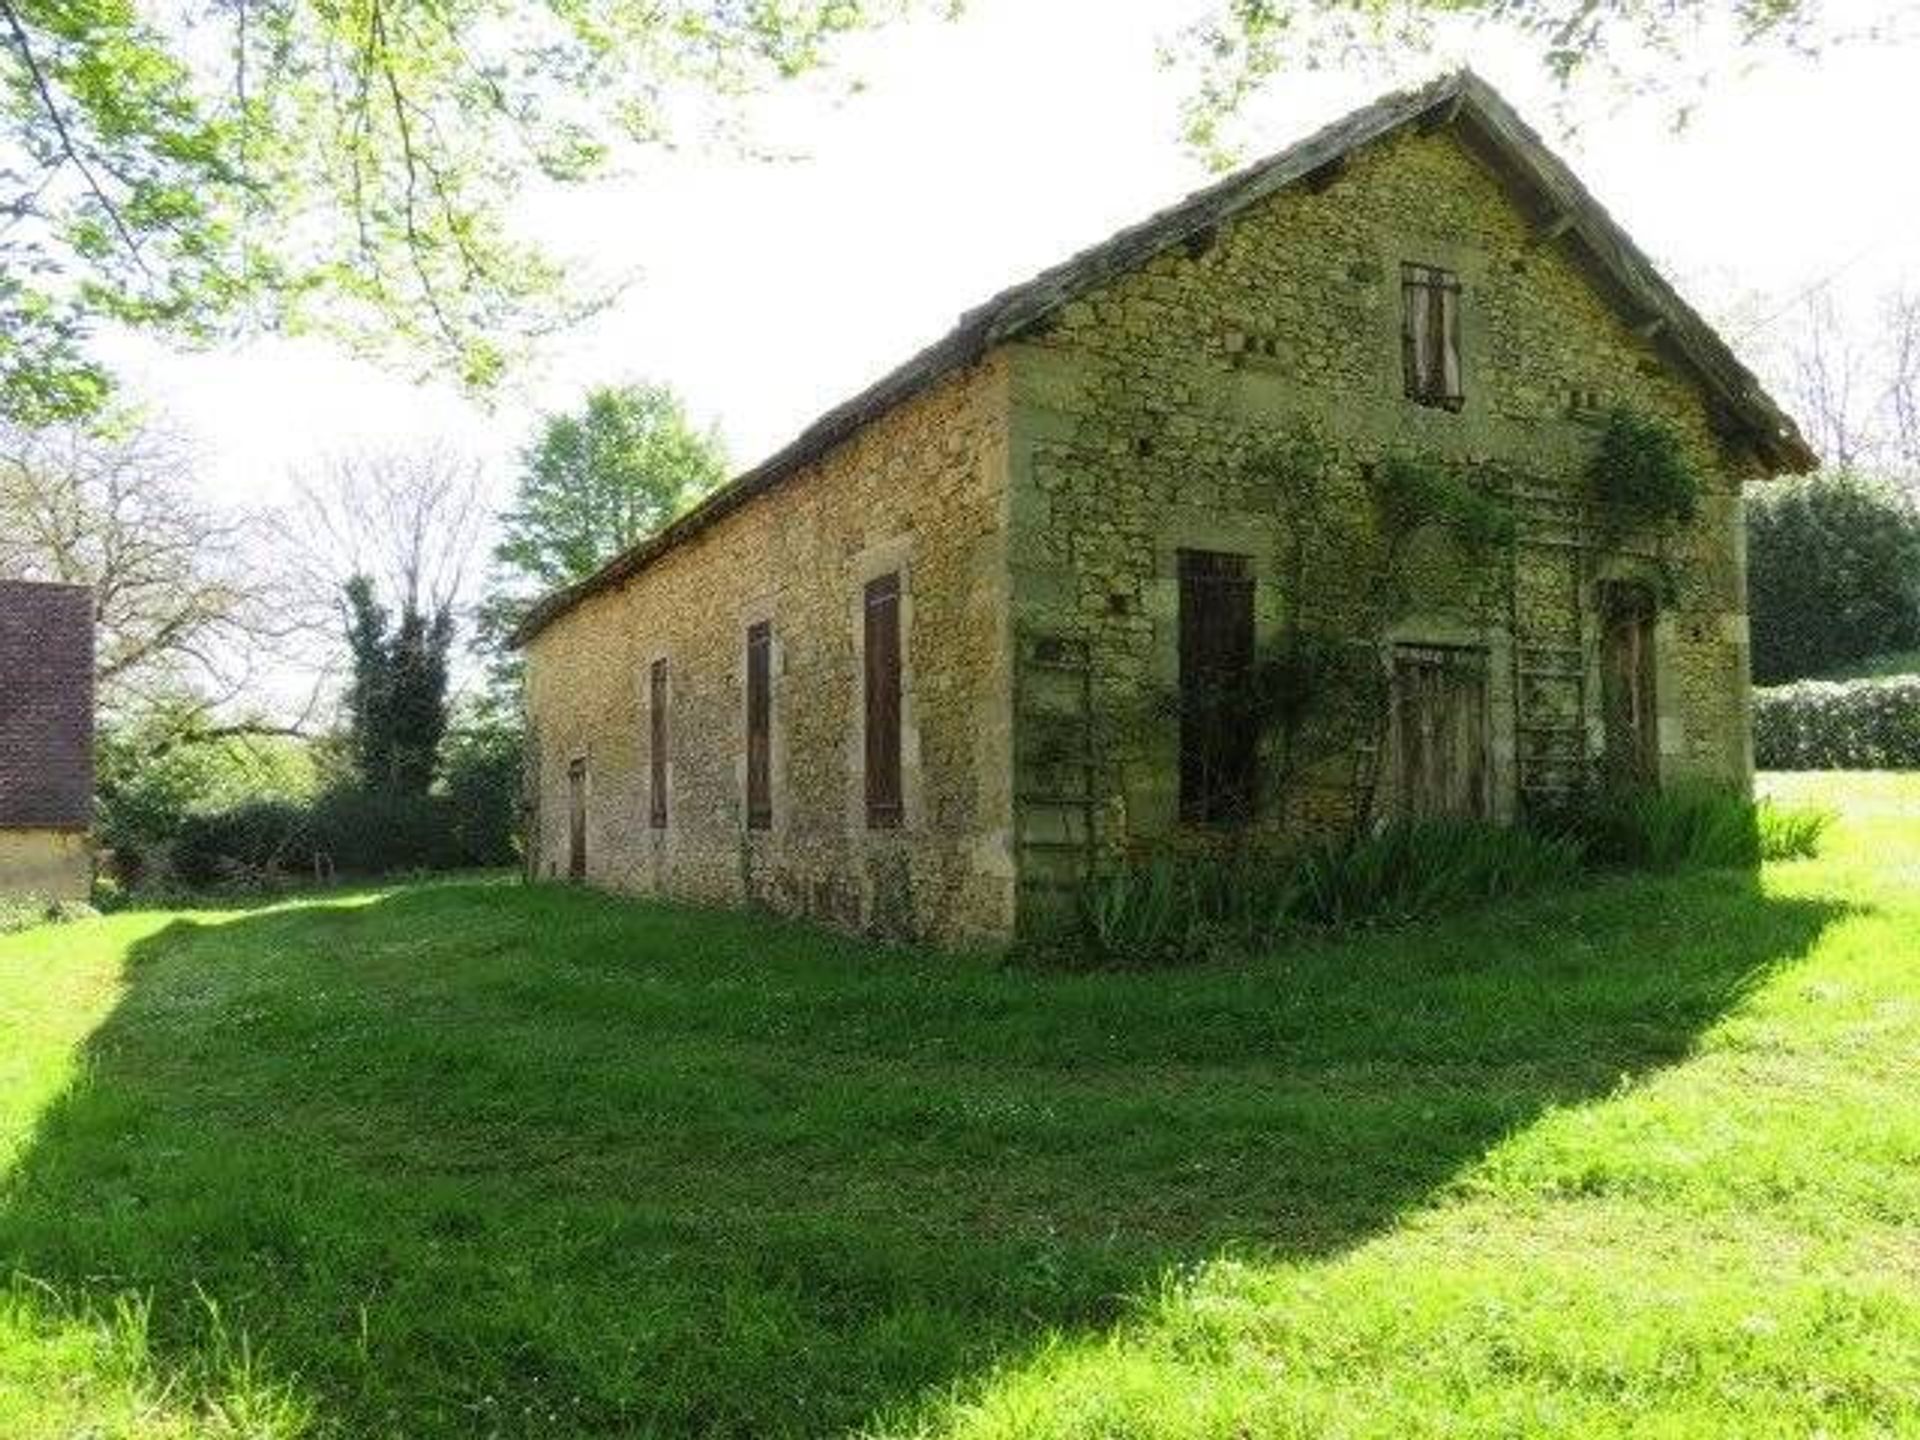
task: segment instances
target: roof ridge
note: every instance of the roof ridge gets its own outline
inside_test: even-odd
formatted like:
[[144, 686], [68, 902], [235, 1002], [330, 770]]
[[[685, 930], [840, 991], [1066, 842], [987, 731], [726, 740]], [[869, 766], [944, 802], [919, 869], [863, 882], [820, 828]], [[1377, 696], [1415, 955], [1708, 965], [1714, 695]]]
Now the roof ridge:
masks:
[[1467, 115], [1514, 169], [1558, 206], [1620, 291], [1660, 326], [1779, 470], [1809, 470], [1817, 461], [1788, 418], [1703, 318], [1681, 297], [1581, 181], [1487, 80], [1465, 64], [1419, 83], [1385, 93], [1261, 160], [1251, 162], [962, 312], [949, 332], [810, 424], [794, 440], [723, 486], [662, 530], [624, 551], [584, 579], [537, 602], [513, 633], [512, 643], [524, 644], [560, 614], [593, 593], [620, 583], [653, 559], [848, 439], [862, 426], [954, 371], [974, 363], [994, 345], [1018, 338], [1073, 298], [1302, 180], [1343, 162], [1355, 150], [1447, 105], [1447, 123]]

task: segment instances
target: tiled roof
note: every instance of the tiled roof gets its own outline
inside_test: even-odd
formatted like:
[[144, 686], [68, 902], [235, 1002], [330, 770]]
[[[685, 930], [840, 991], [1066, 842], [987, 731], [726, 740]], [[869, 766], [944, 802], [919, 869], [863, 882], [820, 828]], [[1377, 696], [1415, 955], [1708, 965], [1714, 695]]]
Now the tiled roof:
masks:
[[91, 591], [83, 586], [0, 580], [0, 828], [84, 829], [91, 823], [93, 784], [93, 607]]
[[713, 493], [705, 501], [574, 585], [548, 595], [533, 607], [514, 635], [523, 644], [585, 597], [620, 584], [662, 554], [821, 456], [872, 420], [986, 354], [994, 345], [1028, 334], [1061, 306], [1178, 244], [1198, 236], [1289, 186], [1333, 174], [1353, 150], [1415, 124], [1450, 125], [1522, 194], [1546, 231], [1575, 247], [1635, 324], [1702, 382], [1727, 428], [1740, 433], [1775, 473], [1810, 471], [1818, 461], [1788, 417], [1705, 321], [1658, 274], [1651, 262], [1565, 165], [1491, 86], [1464, 69], [1410, 90], [1391, 93], [1273, 156], [1247, 167], [963, 314], [951, 332], [847, 402], [824, 415], [785, 448]]

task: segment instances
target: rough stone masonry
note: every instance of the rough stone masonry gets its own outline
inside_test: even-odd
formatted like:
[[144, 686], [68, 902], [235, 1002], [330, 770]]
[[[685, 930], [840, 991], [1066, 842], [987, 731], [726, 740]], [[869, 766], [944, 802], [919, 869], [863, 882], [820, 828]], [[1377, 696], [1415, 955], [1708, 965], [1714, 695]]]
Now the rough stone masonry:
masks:
[[[1277, 580], [1290, 542], [1285, 508], [1248, 463], [1276, 435], [1311, 429], [1338, 456], [1329, 522], [1365, 539], [1370, 467], [1411, 452], [1492, 477], [1515, 503], [1575, 514], [1598, 416], [1623, 407], [1668, 425], [1705, 483], [1695, 519], [1658, 548], [1523, 542], [1495, 566], [1434, 540], [1408, 551], [1397, 610], [1367, 642], [1474, 654], [1483, 666], [1489, 814], [1510, 817], [1558, 733], [1589, 759], [1604, 742], [1596, 611], [1604, 584], [1637, 580], [1660, 590], [1650, 669], [1659, 780], [1751, 778], [1741, 485], [1813, 462], [1790, 423], [1496, 95], [1466, 74], [1384, 101], [970, 313], [959, 330], [600, 576], [546, 603], [527, 625], [532, 873], [716, 904], [754, 903], [874, 932], [957, 941], [1001, 938], [1050, 909], [1101, 858], [1179, 835], [1180, 726], [1144, 702], [1177, 681], [1181, 551], [1244, 556], [1259, 637], [1277, 634], [1292, 603], [1336, 629], [1373, 598], [1340, 581], [1289, 600]], [[900, 577], [900, 824], [875, 829], [864, 806], [862, 587], [888, 573]], [[1403, 389], [1402, 266], [1414, 262], [1458, 276], [1460, 404], [1450, 409], [1412, 403]], [[1338, 755], [1255, 823], [1274, 835], [1314, 836], [1392, 811], [1392, 787], [1356, 788]], [[771, 628], [771, 825], [747, 827], [746, 628]], [[650, 724], [652, 665], [666, 660], [666, 724]], [[1545, 636], [1572, 637], [1559, 668], [1535, 663]], [[666, 782], [666, 823], [649, 808], [656, 776]]]

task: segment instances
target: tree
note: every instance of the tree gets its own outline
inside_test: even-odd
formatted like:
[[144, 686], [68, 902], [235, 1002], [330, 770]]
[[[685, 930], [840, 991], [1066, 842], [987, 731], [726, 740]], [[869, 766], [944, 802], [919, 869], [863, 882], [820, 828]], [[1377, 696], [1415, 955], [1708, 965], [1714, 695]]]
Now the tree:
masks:
[[1754, 675], [1764, 685], [1814, 675], [1876, 655], [1920, 647], [1920, 516], [1911, 501], [1888, 487], [1850, 475], [1823, 473], [1801, 480], [1754, 488], [1748, 501], [1749, 585]]
[[199, 499], [192, 484], [193, 456], [178, 439], [162, 431], [125, 423], [108, 434], [73, 425], [36, 430], [0, 423], [0, 577], [86, 584], [93, 589], [97, 617], [96, 680], [100, 706], [110, 718], [156, 707], [204, 726], [208, 712], [236, 698], [248, 683], [261, 653], [281, 643], [288, 631], [276, 583], [253, 563], [251, 551], [261, 531], [257, 518], [220, 512]]
[[326, 330], [366, 350], [487, 387], [543, 332], [593, 302], [566, 284], [558, 266], [508, 225], [508, 208], [538, 182], [566, 185], [605, 172], [635, 147], [731, 131], [741, 97], [822, 66], [838, 39], [902, 14], [915, 0], [804, 0], [743, 4], [682, 0], [204, 0], [153, 6], [127, 0], [0, 0], [0, 124], [6, 125], [0, 196], [0, 416], [34, 420], [87, 414], [103, 403], [110, 381], [88, 346], [99, 320], [157, 328], [189, 342], [258, 331]]
[[725, 479], [725, 457], [715, 435], [693, 428], [678, 397], [668, 388], [650, 383], [593, 388], [578, 411], [548, 416], [522, 455], [514, 499], [500, 519], [501, 537], [494, 550], [493, 588], [480, 610], [479, 641], [496, 654], [498, 675], [505, 679], [515, 672], [503, 658], [506, 638], [535, 598], [581, 579], [637, 541], [651, 535]]
[[332, 630], [347, 583], [363, 576], [383, 602], [396, 610], [457, 614], [465, 599], [487, 516], [487, 483], [479, 460], [444, 445], [432, 444], [409, 450], [375, 451], [338, 455], [293, 477], [294, 500], [278, 515], [279, 559], [291, 587], [301, 598], [304, 619]]
[[295, 480], [295, 501], [278, 517], [279, 561], [299, 602], [295, 608], [306, 626], [326, 634], [331, 657], [344, 638], [349, 671], [343, 699], [354, 778], [369, 788], [421, 795], [432, 782], [451, 701], [450, 651], [486, 514], [484, 472], [477, 461], [443, 446], [339, 456]]
[[1168, 54], [1194, 77], [1184, 119], [1187, 140], [1216, 164], [1228, 164], [1237, 152], [1224, 129], [1254, 96], [1286, 69], [1337, 66], [1430, 50], [1444, 25], [1517, 31], [1538, 50], [1543, 67], [1563, 86], [1591, 70], [1631, 91], [1657, 93], [1681, 122], [1708, 89], [1711, 77], [1697, 57], [1728, 49], [1811, 57], [1836, 44], [1862, 42], [1894, 31], [1908, 15], [1903, 0], [1861, 0], [1844, 8], [1817, 0], [1772, 0], [1729, 4], [1719, 0], [1451, 0], [1216, 0], [1213, 9], [1183, 30]]
[[346, 701], [351, 749], [359, 782], [369, 790], [424, 796], [434, 779], [440, 743], [448, 724], [448, 656], [453, 629], [451, 614], [445, 607], [426, 614], [410, 599], [403, 607], [396, 625], [375, 596], [372, 580], [357, 574], [342, 587], [347, 615], [346, 636], [353, 670]]

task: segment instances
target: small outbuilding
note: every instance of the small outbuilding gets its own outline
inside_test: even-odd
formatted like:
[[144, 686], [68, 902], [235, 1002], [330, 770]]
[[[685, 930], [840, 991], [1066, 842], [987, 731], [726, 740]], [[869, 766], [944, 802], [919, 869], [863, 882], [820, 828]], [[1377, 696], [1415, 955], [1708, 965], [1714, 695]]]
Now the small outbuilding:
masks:
[[91, 829], [94, 781], [94, 616], [92, 592], [86, 586], [0, 580], [0, 896], [84, 900], [92, 885]]

